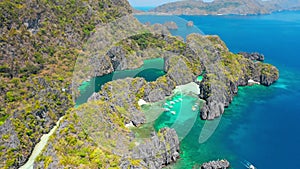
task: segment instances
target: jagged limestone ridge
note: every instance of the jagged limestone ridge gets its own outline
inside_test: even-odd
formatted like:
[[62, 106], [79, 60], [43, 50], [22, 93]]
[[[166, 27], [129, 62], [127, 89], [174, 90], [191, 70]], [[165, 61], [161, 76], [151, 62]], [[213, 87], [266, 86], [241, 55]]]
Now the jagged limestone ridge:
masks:
[[0, 2], [0, 110], [0, 168], [17, 168], [26, 162], [34, 146], [39, 140], [43, 133], [47, 133], [55, 124], [59, 117], [63, 116], [68, 109], [74, 106], [71, 93], [71, 77], [76, 58], [77, 58], [83, 45], [92, 33], [96, 25], [110, 22], [127, 14], [131, 13], [131, 8], [128, 2], [124, 0], [115, 0], [65, 1], [61, 0], [57, 1], [50, 1], [44, 0], [36, 1], [14, 0], [16, 1], [5, 0]]
[[196, 34], [188, 36], [187, 43], [195, 49], [195, 52], [199, 54], [202, 62], [205, 68], [205, 73], [203, 79], [200, 84], [200, 98], [205, 100], [206, 104], [201, 108], [201, 118], [211, 120], [223, 114], [224, 108], [229, 106], [238, 91], [238, 86], [243, 86], [248, 85], [249, 80], [253, 80], [260, 83], [260, 84], [268, 86], [278, 80], [279, 76], [279, 72], [277, 68], [269, 64], [251, 60], [241, 55], [229, 52], [225, 44], [216, 36], [208, 36], [204, 37]]

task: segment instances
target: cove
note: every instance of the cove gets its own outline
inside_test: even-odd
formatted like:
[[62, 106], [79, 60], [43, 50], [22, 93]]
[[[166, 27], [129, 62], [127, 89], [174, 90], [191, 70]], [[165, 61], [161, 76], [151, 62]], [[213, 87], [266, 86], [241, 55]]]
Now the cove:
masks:
[[[250, 122], [247, 120], [240, 117], [245, 116], [248, 110], [251, 109], [248, 99], [252, 99], [253, 101], [252, 106], [257, 98], [258, 93], [267, 97], [270, 92], [268, 88], [263, 86], [255, 85], [256, 86], [239, 87], [239, 93], [235, 98], [230, 107], [226, 109], [224, 114], [219, 118], [212, 121], [205, 121], [200, 119], [199, 109], [201, 106], [194, 111], [187, 107], [193, 107], [193, 105], [197, 104], [196, 97], [187, 95], [175, 96], [175, 101], [179, 97], [184, 98], [182, 105], [174, 107], [175, 111], [180, 112], [179, 115], [175, 115], [164, 113], [159, 116], [154, 123], [154, 127], [157, 131], [164, 127], [174, 128], [180, 137], [181, 158], [174, 164], [168, 167], [171, 168], [177, 169], [188, 168], [192, 168], [196, 165], [209, 161], [219, 159], [226, 159], [230, 161], [232, 168], [243, 168], [240, 162], [246, 159], [248, 157], [243, 157], [236, 154], [236, 150], [232, 150], [231, 144], [238, 142], [236, 139], [242, 135], [247, 135], [247, 130], [242, 129]], [[212, 133], [208, 140], [202, 143], [199, 141], [200, 135], [207, 134], [203, 132]], [[218, 123], [215, 131], [210, 131], [209, 129], [203, 130], [205, 125], [210, 126], [214, 126], [216, 122]], [[234, 130], [233, 127], [238, 127], [238, 130]], [[193, 121], [192, 117], [196, 117]]]
[[93, 78], [88, 81], [83, 82], [81, 86], [79, 87], [80, 95], [76, 100], [76, 106], [78, 106], [82, 104], [87, 102], [88, 98], [95, 92], [99, 92], [104, 84], [113, 80], [122, 79], [129, 77], [135, 78], [136, 77], [141, 77], [145, 79], [145, 80], [149, 82], [154, 81], [158, 78], [164, 75], [165, 75], [164, 68], [164, 59], [162, 58], [157, 58], [153, 59], [145, 60], [143, 65], [139, 68], [131, 70], [129, 70], [115, 71], [109, 74]]

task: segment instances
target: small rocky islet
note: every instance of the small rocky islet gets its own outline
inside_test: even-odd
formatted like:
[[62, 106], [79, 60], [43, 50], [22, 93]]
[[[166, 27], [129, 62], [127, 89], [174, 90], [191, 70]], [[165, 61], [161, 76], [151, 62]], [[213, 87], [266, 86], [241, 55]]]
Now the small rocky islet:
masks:
[[226, 160], [218, 160], [216, 161], [212, 161], [202, 164], [200, 168], [198, 169], [225, 169], [230, 167], [230, 163]]
[[177, 30], [178, 28], [177, 24], [173, 21], [168, 22], [164, 23], [164, 26], [166, 26], [168, 30]]
[[[26, 6], [12, 3], [1, 3], [1, 7], [14, 5], [19, 12], [24, 18], [21, 24], [18, 18], [14, 18], [13, 11], [9, 8], [1, 13], [10, 11], [11, 21], [15, 23], [5, 22], [5, 26], [1, 29], [1, 33], [11, 33], [0, 41], [3, 46], [13, 45], [9, 43], [8, 39], [39, 39], [53, 48], [45, 50], [40, 49], [38, 54], [28, 52], [28, 56], [32, 59], [30, 63], [35, 66], [36, 70], [29, 69], [24, 67], [1, 67], [1, 79], [11, 86], [1, 86], [1, 100], [7, 109], [1, 109], [1, 118], [0, 135], [1, 151], [0, 168], [19, 168], [27, 161], [33, 148], [37, 144], [43, 133], [47, 133], [53, 127], [60, 117], [64, 117], [57, 129], [49, 139], [48, 143], [34, 163], [33, 168], [105, 168], [109, 167], [124, 168], [161, 168], [177, 161], [180, 157], [180, 144], [175, 129], [163, 128], [157, 132], [151, 132], [147, 137], [142, 139], [136, 136], [132, 128], [138, 128], [146, 122], [145, 115], [138, 104], [140, 99], [150, 103], [160, 101], [171, 95], [176, 86], [183, 85], [193, 82], [198, 83], [200, 91], [199, 98], [204, 100], [206, 104], [199, 110], [202, 120], [212, 120], [224, 113], [224, 108], [229, 106], [234, 97], [238, 92], [238, 86], [247, 86], [251, 80], [267, 86], [275, 82], [279, 77], [279, 73], [276, 67], [262, 62], [264, 57], [259, 54], [251, 54], [245, 53], [235, 54], [230, 52], [222, 40], [217, 36], [205, 36], [197, 34], [188, 35], [186, 42], [179, 38], [171, 36], [161, 25], [154, 25], [146, 31], [122, 40], [102, 55], [97, 55], [97, 51], [88, 52], [80, 51], [84, 45], [72, 39], [85, 39], [96, 30], [96, 24], [108, 22], [126, 15], [132, 12], [128, 2], [122, 0], [114, 1], [105, 0], [95, 11], [81, 10], [86, 7], [85, 3], [60, 2], [57, 15], [51, 15], [54, 24], [50, 25], [59, 30], [68, 30], [68, 24], [61, 24], [55, 19], [62, 15], [58, 11], [76, 9], [88, 15], [102, 16], [102, 20], [85, 21], [82, 17], [83, 22], [90, 25], [75, 25], [83, 34], [71, 34], [71, 38], [58, 40], [65, 43], [65, 48], [59, 48], [59, 42], [52, 38], [52, 29], [47, 29], [45, 16], [42, 11], [50, 12], [54, 4], [45, 2], [27, 2], [26, 7], [31, 7], [36, 15], [28, 15], [20, 10]], [[101, 76], [119, 70], [135, 69], [141, 66], [144, 60], [159, 57], [163, 58], [165, 74], [151, 83], [142, 78], [130, 78], [115, 80], [104, 84], [99, 92], [93, 94], [85, 103], [74, 109], [71, 89], [76, 88], [89, 77]], [[72, 70], [62, 65], [57, 70], [47, 69], [55, 63], [54, 59], [69, 51], [65, 59], [70, 65], [74, 65], [74, 58], [82, 56], [92, 56], [80, 61], [84, 64], [95, 63], [95, 67], [86, 71], [80, 79], [76, 79], [73, 84], [68, 83]], [[1, 48], [1, 52], [6, 59], [2, 59], [0, 63], [5, 63], [16, 54], [21, 55], [22, 51], [8, 52], [6, 48]], [[202, 167], [213, 166], [230, 167], [227, 161], [222, 160], [206, 163]], [[129, 17], [132, 26], [145, 27], [133, 17]], [[31, 95], [16, 96], [22, 93], [20, 86], [26, 86]], [[37, 44], [32, 41], [25, 47], [33, 49], [37, 48]], [[107, 19], [106, 13], [101, 10], [105, 8], [112, 18]], [[198, 76], [203, 74], [202, 82], [196, 82]], [[12, 88], [20, 93], [13, 93], [11, 88], [15, 83], [19, 83]], [[27, 100], [28, 106], [23, 105], [22, 99]], [[92, 0], [89, 5], [94, 7]], [[20, 57], [20, 64], [24, 58]], [[14, 45], [23, 45], [20, 42]], [[76, 49], [69, 50], [71, 46]], [[120, 11], [116, 15], [115, 10]], [[153, 52], [154, 47], [157, 53]]]

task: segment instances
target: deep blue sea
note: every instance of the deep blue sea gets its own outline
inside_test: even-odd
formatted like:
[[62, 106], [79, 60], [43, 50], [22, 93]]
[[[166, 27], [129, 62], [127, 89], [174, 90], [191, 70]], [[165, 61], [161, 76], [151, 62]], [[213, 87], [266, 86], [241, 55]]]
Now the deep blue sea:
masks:
[[[204, 122], [198, 119], [191, 131], [181, 142], [181, 159], [172, 167], [177, 168], [192, 168], [192, 166], [209, 160], [213, 160], [225, 158], [231, 162], [233, 168], [241, 169], [245, 168], [240, 162], [246, 160], [252, 163], [259, 169], [267, 169], [272, 168], [279, 169], [300, 168], [300, 77], [300, 12], [282, 12], [269, 15], [247, 16], [182, 16], [178, 17], [172, 16], [142, 16], [136, 16], [141, 22], [162, 23], [168, 21], [172, 21], [180, 20], [179, 25], [179, 30], [171, 32], [175, 35], [185, 36], [189, 33], [194, 31], [205, 34], [219, 35], [229, 48], [233, 52], [245, 51], [250, 52], [259, 52], [264, 54], [266, 58], [265, 62], [271, 63], [279, 68], [280, 72], [280, 80], [270, 87], [256, 86], [240, 88], [239, 92], [230, 106], [221, 118], [218, 127], [212, 136], [205, 143], [199, 143], [198, 140]], [[194, 22], [195, 28], [190, 28], [186, 27], [182, 20]]]

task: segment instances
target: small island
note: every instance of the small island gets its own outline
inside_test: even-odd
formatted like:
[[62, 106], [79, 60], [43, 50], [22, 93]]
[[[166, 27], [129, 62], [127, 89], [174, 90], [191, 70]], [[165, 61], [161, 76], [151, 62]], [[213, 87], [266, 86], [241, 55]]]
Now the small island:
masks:
[[177, 24], [173, 21], [169, 21], [169, 22], [164, 23], [164, 26], [166, 26], [168, 30], [177, 30], [178, 28]]
[[192, 21], [188, 21], [186, 25], [186, 26], [191, 27], [193, 27], [194, 26], [194, 22]]

